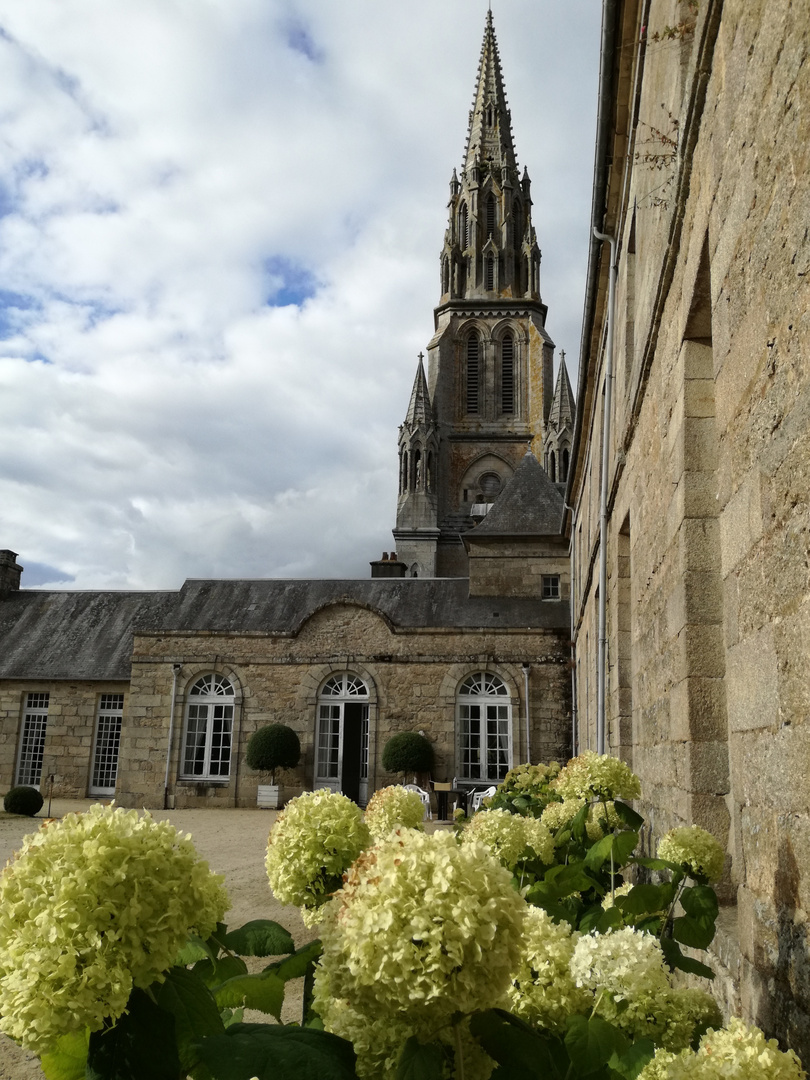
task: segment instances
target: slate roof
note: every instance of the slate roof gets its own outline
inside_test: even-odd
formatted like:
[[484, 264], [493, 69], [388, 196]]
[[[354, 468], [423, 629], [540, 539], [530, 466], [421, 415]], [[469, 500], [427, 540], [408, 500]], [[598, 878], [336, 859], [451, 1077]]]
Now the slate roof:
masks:
[[247, 632], [294, 635], [314, 612], [335, 603], [357, 604], [378, 612], [393, 628], [493, 628], [565, 629], [568, 625], [568, 602], [552, 603], [523, 598], [469, 597], [468, 579], [336, 579], [188, 580], [179, 592], [126, 593], [112, 592], [19, 591], [0, 599], [0, 678], [128, 680], [134, 631]]
[[479, 537], [561, 535], [564, 501], [562, 495], [530, 450], [524, 456], [514, 474], [500, 493], [483, 521], [464, 536], [465, 541], [474, 541]]

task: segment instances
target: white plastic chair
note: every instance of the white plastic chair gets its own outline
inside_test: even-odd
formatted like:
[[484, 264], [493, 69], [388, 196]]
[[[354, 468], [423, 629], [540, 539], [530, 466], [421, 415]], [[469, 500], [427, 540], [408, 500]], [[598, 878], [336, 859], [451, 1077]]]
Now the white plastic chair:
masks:
[[405, 790], [414, 792], [418, 794], [425, 808], [425, 815], [428, 819], [432, 819], [432, 814], [430, 806], [430, 798], [429, 793], [415, 784], [404, 784], [403, 786]]
[[475, 813], [481, 809], [483, 800], [495, 794], [497, 789], [494, 785], [482, 790], [473, 792], [470, 798], [470, 812]]

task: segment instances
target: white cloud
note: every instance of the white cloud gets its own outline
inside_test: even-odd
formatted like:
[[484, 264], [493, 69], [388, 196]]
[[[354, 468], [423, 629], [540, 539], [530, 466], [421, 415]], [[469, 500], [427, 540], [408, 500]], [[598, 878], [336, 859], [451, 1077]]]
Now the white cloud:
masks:
[[[406, 408], [417, 355], [431, 337], [449, 178], [461, 160], [486, 10], [460, 0], [393, 5], [353, 1], [169, 0], [28, 0], [7, 13], [0, 40], [0, 92], [6, 105], [0, 187], [0, 343], [0, 545], [20, 552], [20, 562], [42, 564], [35, 579], [79, 587], [177, 587], [186, 576], [367, 576], [368, 562], [390, 547], [396, 495], [396, 430]], [[587, 245], [599, 31], [598, 0], [552, 5], [512, 0], [494, 12], [519, 158], [533, 178], [534, 219], [543, 252], [542, 285], [550, 334], [573, 362], [578, 349]]]

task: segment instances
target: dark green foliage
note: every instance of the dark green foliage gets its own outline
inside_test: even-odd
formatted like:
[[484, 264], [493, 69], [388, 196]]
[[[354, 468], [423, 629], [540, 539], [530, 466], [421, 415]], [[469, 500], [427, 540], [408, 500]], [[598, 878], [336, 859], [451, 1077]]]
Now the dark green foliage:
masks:
[[301, 750], [298, 736], [291, 728], [283, 724], [272, 724], [261, 728], [252, 735], [247, 744], [246, 760], [249, 767], [261, 772], [271, 772], [275, 784], [275, 770], [293, 768], [299, 763]]
[[388, 772], [397, 773], [421, 773], [431, 771], [434, 761], [434, 754], [432, 745], [425, 737], [416, 732], [399, 732], [390, 738], [385, 745], [382, 757], [383, 768]]
[[4, 808], [6, 812], [26, 816], [35, 816], [43, 806], [44, 800], [40, 792], [29, 786], [19, 786], [11, 789], [4, 797]]

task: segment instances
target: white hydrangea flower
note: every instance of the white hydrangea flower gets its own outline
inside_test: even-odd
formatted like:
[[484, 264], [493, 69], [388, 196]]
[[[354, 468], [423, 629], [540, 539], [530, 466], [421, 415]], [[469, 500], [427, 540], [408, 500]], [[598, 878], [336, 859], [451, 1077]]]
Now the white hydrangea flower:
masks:
[[588, 1012], [593, 1006], [594, 998], [591, 991], [577, 987], [570, 971], [570, 962], [579, 936], [566, 921], [556, 925], [543, 909], [528, 907], [525, 926], [525, 945], [508, 992], [510, 1010], [529, 1023], [538, 1025], [564, 1035], [567, 1018], [571, 1015]]
[[577, 985], [596, 992], [604, 990], [616, 1001], [639, 999], [668, 990], [670, 985], [660, 945], [653, 936], [630, 927], [625, 927], [602, 934], [583, 935], [576, 943], [570, 966], [571, 973]]
[[659, 842], [657, 852], [659, 858], [671, 862], [684, 865], [691, 874], [704, 877], [709, 881], [718, 881], [722, 876], [726, 854], [719, 843], [712, 834], [698, 826], [672, 828]]
[[147, 814], [96, 805], [84, 814], [71, 814], [25, 838], [22, 849], [0, 876], [0, 1029], [38, 1055], [48, 1052], [62, 1035], [81, 1029], [100, 1030], [104, 1020], [122, 1015], [133, 987], [146, 988], [170, 968], [191, 930], [207, 939], [230, 905], [220, 877], [211, 873], [206, 862], [200, 860], [189, 836], [181, 836], [168, 821], [155, 821]]
[[512, 871], [523, 858], [537, 858], [546, 863], [552, 863], [554, 859], [553, 839], [547, 828], [535, 819], [522, 817], [501, 809], [479, 811], [469, 822], [462, 835], [462, 843], [477, 841], [485, 844], [500, 862]]
[[388, 1016], [417, 1030], [439, 1031], [457, 1014], [493, 1007], [503, 996], [519, 960], [526, 905], [512, 886], [510, 875], [479, 842], [457, 843], [452, 833], [440, 832], [430, 835], [403, 829], [361, 856], [349, 870], [343, 888], [327, 907], [322, 929], [323, 953], [316, 971], [316, 984], [326, 976], [330, 994], [364, 1015]]
[[[604, 803], [600, 802], [594, 803], [590, 806], [586, 822], [586, 834], [591, 841], [600, 840], [605, 834], [604, 824], [608, 825], [608, 831], [612, 831], [620, 826], [621, 822], [612, 800]], [[571, 821], [587, 802], [584, 798], [567, 798], [562, 802], [553, 802], [546, 805], [540, 820], [552, 833], [556, 833], [565, 826], [569, 825]]]
[[340, 885], [345, 872], [358, 855], [371, 844], [371, 836], [359, 807], [344, 795], [326, 790], [305, 793], [290, 801], [278, 817], [269, 835], [265, 864], [271, 888], [276, 898], [285, 904], [301, 906], [303, 919], [310, 925], [318, 919], [316, 911]]
[[592, 751], [586, 752], [570, 760], [550, 786], [564, 799], [637, 799], [641, 792], [640, 780], [626, 763], [609, 755], [599, 755]]
[[395, 828], [400, 827], [423, 829], [425, 808], [418, 793], [406, 790], [403, 785], [392, 785], [376, 791], [369, 801], [365, 811], [365, 820], [374, 841], [384, 838]]
[[615, 905], [615, 898], [627, 895], [633, 887], [632, 882], [626, 882], [615, 888], [612, 893], [608, 892], [603, 899], [601, 903], [602, 908], [607, 910]]
[[711, 1029], [702, 1037], [697, 1051], [685, 1050], [676, 1055], [658, 1049], [653, 1060], [639, 1074], [638, 1080], [805, 1080], [806, 1075], [796, 1054], [791, 1050], [784, 1052], [780, 1050], [775, 1039], [767, 1040], [760, 1029], [746, 1025], [741, 1019], [733, 1018], [726, 1029]]
[[544, 809], [540, 819], [541, 823], [547, 827], [553, 834], [568, 825], [585, 804], [585, 799], [566, 799], [562, 802], [550, 802]]

